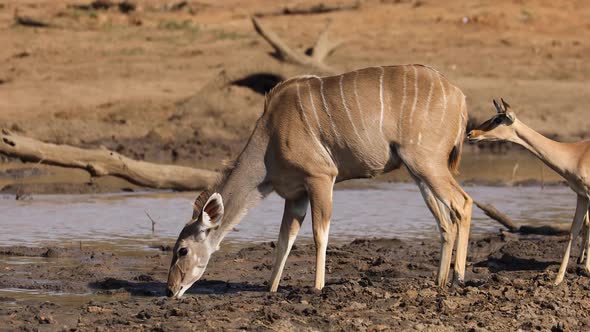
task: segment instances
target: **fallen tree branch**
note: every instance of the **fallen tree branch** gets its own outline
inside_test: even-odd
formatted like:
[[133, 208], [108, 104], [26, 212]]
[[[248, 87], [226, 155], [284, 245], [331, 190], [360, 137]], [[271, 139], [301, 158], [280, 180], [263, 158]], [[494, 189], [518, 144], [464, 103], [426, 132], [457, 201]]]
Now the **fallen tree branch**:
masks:
[[328, 24], [316, 42], [312, 52], [315, 56], [311, 56], [307, 55], [302, 52], [297, 52], [287, 45], [274, 31], [267, 27], [255, 17], [250, 18], [257, 33], [263, 37], [274, 49], [276, 53], [276, 57], [281, 61], [303, 66], [312, 67], [326, 73], [333, 73], [336, 71], [323, 62], [324, 58], [336, 48], [342, 44], [339, 42], [331, 42], [328, 40], [326, 31], [330, 24]]
[[2, 128], [0, 135], [0, 153], [19, 158], [24, 161], [35, 162], [66, 167], [85, 169], [94, 177], [110, 175], [125, 179], [132, 183], [142, 186], [161, 189], [188, 190], [201, 190], [211, 185], [217, 179], [217, 172], [174, 165], [162, 165], [131, 159], [120, 154], [106, 149], [84, 149], [66, 145], [59, 145], [43, 142], [27, 137], [15, 135]]
[[510, 230], [514, 232], [519, 230], [519, 226], [518, 226], [507, 216], [499, 211], [491, 205], [483, 203], [476, 201], [474, 201], [477, 207], [481, 209], [486, 215], [492, 219], [497, 221], [504, 226]]
[[324, 59], [329, 55], [337, 48], [342, 44], [342, 40], [333, 41], [328, 38], [328, 32], [332, 22], [331, 19], [325, 26], [318, 38], [312, 50], [312, 58], [318, 62], [323, 63]]

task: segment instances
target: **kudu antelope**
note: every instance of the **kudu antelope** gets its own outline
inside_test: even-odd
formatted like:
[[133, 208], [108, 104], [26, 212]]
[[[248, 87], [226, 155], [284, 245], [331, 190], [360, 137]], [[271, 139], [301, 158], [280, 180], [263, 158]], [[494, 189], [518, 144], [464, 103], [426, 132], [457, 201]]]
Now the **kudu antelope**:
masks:
[[494, 100], [494, 105], [498, 113], [469, 133], [468, 137], [471, 142], [490, 141], [509, 141], [523, 146], [564, 178], [565, 178], [571, 188], [577, 195], [577, 206], [569, 237], [569, 241], [558, 273], [555, 280], [556, 285], [562, 282], [567, 268], [572, 244], [576, 241], [579, 232], [584, 227], [583, 245], [579, 263], [585, 263], [585, 269], [590, 272], [590, 260], [588, 256], [590, 252], [590, 245], [588, 227], [589, 210], [590, 206], [590, 140], [573, 143], [563, 143], [554, 141], [545, 137], [518, 120], [515, 113], [503, 99], [502, 106]]
[[270, 291], [277, 291], [284, 265], [310, 204], [316, 252], [315, 289], [323, 289], [325, 281], [325, 263], [332, 208], [333, 183], [349, 179], [373, 177], [405, 165], [417, 183], [428, 207], [438, 221], [442, 242], [438, 280], [439, 287], [447, 284], [454, 242], [458, 240], [454, 267], [457, 282], [464, 278], [472, 204], [472, 200], [455, 181], [450, 172], [458, 168], [468, 115], [463, 92], [434, 70], [419, 64], [368, 68], [330, 77], [302, 76], [293, 78], [279, 84], [266, 96], [264, 112], [258, 121], [248, 143], [235, 162], [211, 192], [202, 194], [197, 200], [192, 220], [184, 227], [175, 245], [168, 280], [167, 295], [179, 297], [202, 275], [212, 253], [217, 250], [221, 241], [241, 219], [247, 209], [273, 190], [286, 200], [270, 283]]

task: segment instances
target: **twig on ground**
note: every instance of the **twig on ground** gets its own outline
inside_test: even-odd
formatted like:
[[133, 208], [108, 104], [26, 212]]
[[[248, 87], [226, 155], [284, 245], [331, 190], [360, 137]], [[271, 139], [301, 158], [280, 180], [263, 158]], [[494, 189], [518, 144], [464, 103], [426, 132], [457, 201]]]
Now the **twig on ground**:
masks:
[[145, 209], [144, 212], [151, 222], [152, 235], [153, 234], [155, 233], [155, 226], [156, 222], [149, 214]]

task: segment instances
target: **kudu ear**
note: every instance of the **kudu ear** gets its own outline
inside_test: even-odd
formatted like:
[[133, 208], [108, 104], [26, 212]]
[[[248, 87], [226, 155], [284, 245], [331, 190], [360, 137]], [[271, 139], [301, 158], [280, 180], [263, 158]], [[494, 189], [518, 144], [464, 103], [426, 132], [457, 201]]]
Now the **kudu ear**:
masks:
[[213, 228], [218, 226], [222, 218], [224, 213], [224, 209], [222, 197], [219, 193], [213, 193], [209, 198], [205, 204], [202, 211], [202, 219], [203, 225], [207, 228]]

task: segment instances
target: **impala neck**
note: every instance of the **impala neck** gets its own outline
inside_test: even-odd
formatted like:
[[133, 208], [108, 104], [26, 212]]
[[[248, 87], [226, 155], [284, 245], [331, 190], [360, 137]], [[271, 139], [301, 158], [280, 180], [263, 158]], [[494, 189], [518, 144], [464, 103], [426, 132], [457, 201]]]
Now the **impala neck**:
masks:
[[235, 166], [227, 171], [220, 182], [212, 192], [217, 192], [221, 194], [224, 205], [224, 215], [220, 226], [212, 235], [211, 239], [213, 246], [217, 249], [220, 243], [227, 234], [241, 221], [247, 210], [267, 195], [271, 190], [270, 186], [265, 183], [266, 169], [264, 162], [264, 157], [268, 143], [268, 139], [265, 135], [260, 133], [260, 128], [256, 128], [253, 133], [244, 149], [241, 153], [236, 161]]
[[542, 135], [524, 124], [517, 119], [513, 124], [516, 136], [510, 141], [521, 145], [530, 151], [547, 165], [558, 173], [563, 176], [575, 166], [575, 159], [570, 152], [570, 144], [558, 142], [550, 139]]

